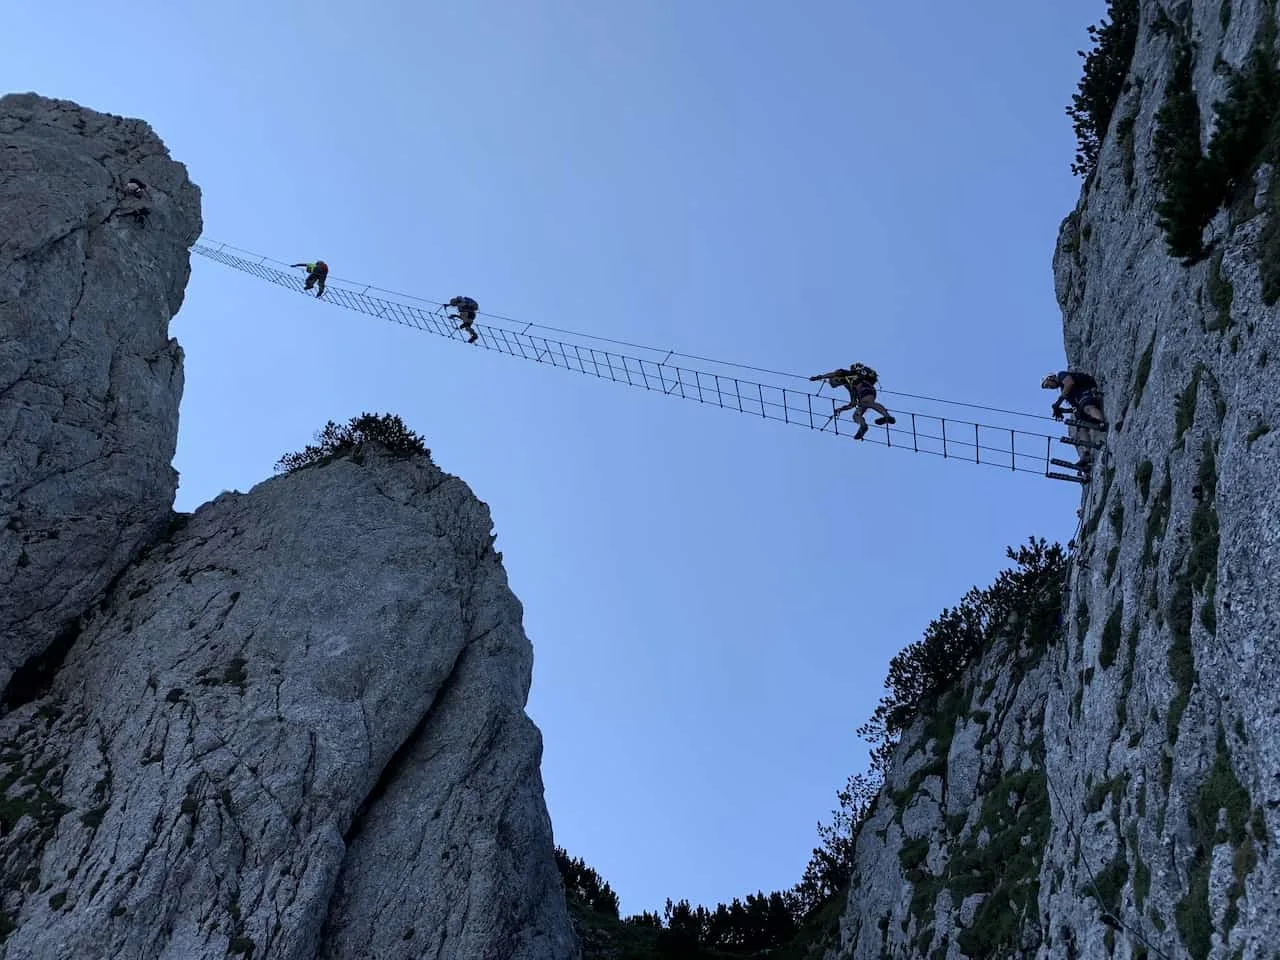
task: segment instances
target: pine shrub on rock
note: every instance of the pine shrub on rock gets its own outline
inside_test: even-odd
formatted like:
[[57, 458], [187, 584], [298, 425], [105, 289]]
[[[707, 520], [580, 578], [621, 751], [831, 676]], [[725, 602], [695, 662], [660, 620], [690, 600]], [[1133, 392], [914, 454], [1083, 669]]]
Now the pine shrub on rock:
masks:
[[1077, 140], [1076, 157], [1071, 169], [1074, 175], [1090, 176], [1096, 165], [1100, 148], [1119, 100], [1126, 88], [1126, 79], [1132, 60], [1138, 35], [1139, 13], [1137, 0], [1108, 0], [1107, 14], [1099, 24], [1088, 26], [1087, 31], [1095, 46], [1088, 52], [1077, 51], [1084, 60], [1083, 74], [1071, 104], [1065, 111], [1071, 117]]
[[316, 434], [316, 443], [307, 445], [303, 450], [282, 456], [275, 466], [278, 472], [292, 472], [307, 466], [326, 463], [338, 458], [356, 454], [368, 443], [376, 444], [392, 455], [402, 458], [431, 455], [424, 438], [408, 428], [398, 415], [363, 413], [341, 425], [331, 420]]

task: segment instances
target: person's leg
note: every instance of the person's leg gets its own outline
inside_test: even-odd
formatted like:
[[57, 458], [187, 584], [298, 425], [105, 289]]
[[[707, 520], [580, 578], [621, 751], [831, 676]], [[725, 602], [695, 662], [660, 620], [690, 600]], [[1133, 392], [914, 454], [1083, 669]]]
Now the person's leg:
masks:
[[854, 421], [858, 423], [859, 428], [855, 435], [855, 439], [862, 439], [865, 435], [869, 428], [866, 422], [864, 414], [866, 408], [864, 404], [859, 403], [854, 410], [853, 417]]
[[1089, 444], [1095, 440], [1096, 436], [1083, 422], [1081, 426], [1070, 426], [1068, 430], [1070, 439], [1076, 442], [1076, 447], [1078, 459], [1074, 466], [1076, 470], [1084, 473], [1088, 472], [1092, 464], [1093, 451]]
[[896, 422], [885, 407], [877, 401], [875, 390], [867, 390], [862, 395], [860, 399], [860, 403], [863, 409], [872, 409], [881, 415], [876, 421], [877, 425], [887, 424]]
[[857, 400], [852, 388], [847, 388], [850, 396], [850, 401], [837, 407], [833, 411], [832, 419], [834, 420], [839, 418], [841, 414], [857, 406]]
[[1072, 404], [1073, 411], [1077, 418], [1086, 422], [1091, 422], [1101, 427], [1105, 425], [1105, 419], [1103, 414], [1101, 397], [1096, 391], [1092, 390], [1086, 392]]
[[879, 425], [896, 423], [896, 420], [885, 407], [877, 402], [873, 402], [869, 406], [881, 415], [876, 422]]
[[318, 277], [318, 288], [317, 297], [323, 296], [325, 289], [326, 274]]
[[304, 290], [310, 290], [314, 285], [316, 281], [314, 274], [308, 274], [304, 283]]

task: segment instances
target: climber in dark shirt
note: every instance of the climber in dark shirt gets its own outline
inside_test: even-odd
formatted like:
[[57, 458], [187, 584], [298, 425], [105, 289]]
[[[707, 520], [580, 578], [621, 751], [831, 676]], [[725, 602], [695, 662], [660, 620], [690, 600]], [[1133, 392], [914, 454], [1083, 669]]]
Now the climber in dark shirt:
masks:
[[462, 296], [455, 296], [446, 304], [446, 308], [451, 307], [455, 308], [458, 312], [456, 317], [450, 318], [463, 320], [458, 329], [464, 330], [469, 334], [469, 343], [475, 343], [478, 338], [478, 334], [473, 328], [478, 309], [478, 304], [473, 298]]
[[834, 388], [844, 387], [848, 390], [851, 398], [850, 402], [835, 409], [830, 419], [835, 419], [844, 411], [856, 408], [852, 418], [860, 425], [853, 439], [862, 440], [869, 429], [864, 416], [866, 409], [872, 409], [882, 415], [874, 423], [881, 425], [897, 423], [895, 419], [877, 400], [875, 385], [879, 379], [876, 371], [860, 363], [855, 363], [849, 368], [842, 368], [826, 373], [809, 377], [810, 381], [824, 380]]
[[292, 267], [304, 267], [309, 271], [304, 284], [304, 290], [310, 290], [313, 285], [318, 285], [317, 297], [323, 296], [325, 288], [325, 283], [329, 269], [326, 263], [322, 259], [312, 262], [291, 264]]
[[1060, 395], [1051, 408], [1054, 419], [1062, 419], [1063, 413], [1061, 406], [1064, 401], [1071, 405], [1077, 418], [1090, 427], [1098, 429], [1106, 429], [1106, 424], [1102, 409], [1102, 397], [1096, 380], [1089, 374], [1077, 371], [1062, 371], [1045, 376], [1042, 382], [1042, 389], [1060, 389]]
[[1085, 474], [1091, 470], [1093, 459], [1092, 449], [1093, 443], [1092, 430], [1106, 431], [1107, 427], [1103, 414], [1101, 393], [1096, 380], [1089, 374], [1077, 371], [1060, 371], [1046, 376], [1042, 382], [1042, 389], [1058, 389], [1062, 392], [1051, 407], [1054, 419], [1063, 419], [1063, 412], [1061, 406], [1064, 401], [1071, 405], [1080, 427], [1072, 427], [1072, 440], [1076, 441], [1081, 455], [1073, 467]]

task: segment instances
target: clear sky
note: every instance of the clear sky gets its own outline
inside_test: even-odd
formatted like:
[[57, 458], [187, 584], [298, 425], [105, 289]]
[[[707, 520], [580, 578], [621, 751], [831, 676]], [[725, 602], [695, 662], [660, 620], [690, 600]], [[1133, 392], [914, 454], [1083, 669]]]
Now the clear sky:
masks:
[[[350, 2], [50, 2], [12, 5], [0, 37], [0, 84], [148, 120], [203, 190], [205, 235], [291, 262], [323, 256], [337, 275], [440, 300], [468, 293], [487, 311], [720, 358], [813, 374], [858, 358], [878, 368], [884, 387], [1045, 413], [1051, 400], [1038, 381], [1065, 361], [1050, 262], [1057, 227], [1078, 196], [1067, 104], [1078, 78], [1086, 25], [1102, 16], [1104, 0], [861, 2], [499, 0]], [[195, 257], [185, 305], [171, 327], [188, 357], [178, 450], [179, 510], [268, 478], [279, 455], [304, 446], [326, 420], [391, 410], [427, 437], [437, 462], [487, 501], [536, 656], [529, 710], [545, 737], [543, 775], [557, 842], [595, 866], [620, 894], [624, 913], [660, 908], [666, 896], [707, 903], [794, 884], [847, 776], [864, 768], [867, 753], [854, 732], [878, 702], [888, 659], [973, 585], [986, 585], [1005, 563], [1004, 548], [1034, 534], [1065, 541], [1074, 530], [1075, 485], [816, 435], [515, 360], [320, 304]]]

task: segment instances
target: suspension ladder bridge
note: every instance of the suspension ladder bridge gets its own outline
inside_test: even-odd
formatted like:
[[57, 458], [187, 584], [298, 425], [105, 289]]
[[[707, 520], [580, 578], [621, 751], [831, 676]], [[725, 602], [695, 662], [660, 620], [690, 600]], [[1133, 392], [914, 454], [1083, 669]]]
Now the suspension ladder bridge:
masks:
[[[840, 402], [821, 393], [821, 381], [816, 387], [805, 377], [630, 343], [480, 312], [473, 328], [480, 337], [473, 346], [554, 367], [817, 432], [852, 439], [853, 428], [833, 414]], [[1055, 457], [1055, 444], [1085, 445], [1067, 437], [895, 409], [896, 424], [872, 427], [863, 441], [900, 449], [1083, 484], [1088, 479], [1075, 471], [1074, 461]], [[330, 276], [321, 301], [463, 343], [467, 340], [444, 304]], [[223, 243], [197, 242], [191, 251], [205, 258], [294, 292], [304, 293], [302, 276], [285, 263]], [[981, 405], [881, 390], [880, 394], [906, 397], [952, 406], [961, 406], [1032, 420], [1052, 422], [1051, 418]], [[786, 386], [776, 381], [786, 379], [805, 387]]]

